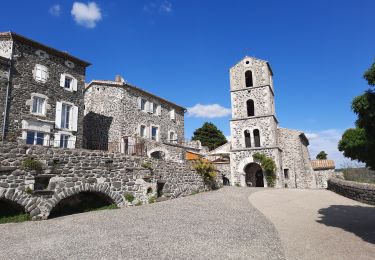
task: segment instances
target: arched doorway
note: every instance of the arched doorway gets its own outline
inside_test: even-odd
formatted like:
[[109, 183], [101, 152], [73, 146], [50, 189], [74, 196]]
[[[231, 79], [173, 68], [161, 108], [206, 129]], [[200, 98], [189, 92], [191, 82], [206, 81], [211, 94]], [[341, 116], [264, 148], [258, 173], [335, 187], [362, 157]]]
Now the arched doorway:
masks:
[[256, 163], [251, 163], [247, 165], [246, 166], [244, 170], [245, 172], [245, 178], [246, 186], [253, 187], [264, 187], [264, 177], [262, 169], [260, 165]]
[[25, 214], [25, 209], [20, 205], [15, 202], [12, 201], [4, 198], [0, 198], [0, 218], [6, 217], [17, 216], [15, 215]]
[[162, 151], [155, 151], [151, 153], [150, 156], [152, 158], [161, 160], [165, 160], [165, 153]]
[[65, 198], [60, 201], [52, 210], [48, 218], [60, 217], [61, 216], [68, 215], [85, 212], [111, 205], [115, 203], [109, 196], [103, 193], [99, 192], [84, 191]]

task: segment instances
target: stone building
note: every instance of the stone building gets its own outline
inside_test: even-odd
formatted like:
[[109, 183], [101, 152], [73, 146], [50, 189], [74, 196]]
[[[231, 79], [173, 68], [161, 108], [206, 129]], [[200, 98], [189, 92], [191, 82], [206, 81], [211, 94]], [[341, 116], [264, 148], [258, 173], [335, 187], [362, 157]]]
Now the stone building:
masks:
[[184, 114], [186, 109], [169, 101], [143, 90], [124, 81], [119, 75], [114, 81], [106, 80], [93, 80], [86, 86], [85, 93], [85, 108], [84, 131], [85, 144], [87, 148], [123, 152], [123, 153], [139, 155], [145, 152], [149, 157], [169, 159], [176, 161], [182, 161], [185, 157], [184, 150], [187, 146], [191, 150], [199, 151], [202, 148], [199, 143], [194, 143], [186, 144], [184, 141]]
[[67, 148], [73, 148], [82, 146], [83, 126], [83, 110], [84, 106], [83, 95], [85, 80], [85, 70], [90, 64], [69, 54], [47, 46], [13, 32], [2, 32], [0, 36], [0, 120], [1, 140], [12, 141], [22, 139], [28, 144], [34, 144]]
[[273, 75], [270, 65], [266, 61], [251, 57], [246, 57], [230, 69], [230, 75], [232, 114], [232, 118], [230, 123], [231, 131], [231, 148], [230, 152], [231, 172], [229, 179], [232, 185], [251, 186], [267, 186], [266, 179], [258, 162], [254, 161], [253, 156], [256, 153], [261, 153], [273, 159], [276, 164], [276, 187], [311, 188], [316, 186], [315, 176], [312, 169], [310, 161], [308, 148], [309, 142], [303, 132], [278, 127], [278, 121], [275, 113]]

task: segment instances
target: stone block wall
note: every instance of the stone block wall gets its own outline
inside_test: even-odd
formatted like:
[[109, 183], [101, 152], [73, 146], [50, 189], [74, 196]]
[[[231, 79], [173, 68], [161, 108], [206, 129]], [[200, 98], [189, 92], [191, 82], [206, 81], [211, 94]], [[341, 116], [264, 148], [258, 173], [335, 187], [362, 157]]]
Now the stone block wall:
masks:
[[375, 205], [375, 184], [360, 183], [351, 181], [347, 181], [342, 179], [336, 178], [330, 178], [328, 181], [328, 189], [351, 199], [366, 203], [373, 205]]
[[[158, 181], [164, 183], [162, 193], [165, 198], [175, 198], [211, 189], [211, 187], [205, 184], [202, 178], [192, 167], [190, 163], [181, 163], [138, 157], [125, 156], [124, 154], [99, 151], [61, 149], [10, 143], [2, 143], [0, 150], [0, 197], [10, 200], [22, 206], [35, 219], [46, 219], [54, 207], [63, 199], [84, 191], [103, 193], [119, 206], [125, 206], [132, 205], [137, 202], [148, 203], [149, 196], [156, 196]], [[32, 158], [43, 163], [43, 172], [38, 172], [31, 170], [26, 170], [22, 167], [24, 160]], [[48, 187], [41, 191], [32, 191], [37, 186], [36, 177], [44, 177], [49, 177]], [[124, 196], [126, 192], [133, 194], [135, 199], [133, 204], [125, 200]], [[145, 168], [144, 163], [150, 163], [152, 169]], [[153, 192], [146, 192], [151, 188]]]

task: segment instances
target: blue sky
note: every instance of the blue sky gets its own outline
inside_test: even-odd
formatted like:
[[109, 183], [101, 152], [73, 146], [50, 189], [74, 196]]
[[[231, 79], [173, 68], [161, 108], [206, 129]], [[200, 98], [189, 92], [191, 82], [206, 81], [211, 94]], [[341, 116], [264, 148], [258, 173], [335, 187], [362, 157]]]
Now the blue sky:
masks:
[[[14, 31], [89, 61], [93, 64], [87, 71], [87, 81], [94, 79], [113, 79], [116, 74], [121, 74], [127, 81], [190, 109], [198, 104], [205, 105], [199, 109], [199, 114], [193, 113], [186, 115], [186, 138], [190, 138], [194, 130], [205, 121], [213, 121], [228, 137], [230, 133], [228, 109], [230, 105], [229, 80], [229, 68], [246, 55], [258, 57], [269, 61], [274, 72], [277, 116], [282, 127], [304, 130], [310, 138], [312, 157], [319, 150], [326, 150], [331, 158], [336, 159], [338, 165], [344, 162], [336, 148], [338, 140], [345, 129], [354, 126], [355, 116], [350, 109], [351, 98], [362, 93], [367, 87], [362, 75], [375, 59], [375, 31], [374, 20], [375, 0], [290, 1], [233, 0], [229, 1], [167, 0], [81, 1], [13, 1], [3, 1], [0, 22], [0, 31]], [[205, 114], [216, 118], [204, 118]]]

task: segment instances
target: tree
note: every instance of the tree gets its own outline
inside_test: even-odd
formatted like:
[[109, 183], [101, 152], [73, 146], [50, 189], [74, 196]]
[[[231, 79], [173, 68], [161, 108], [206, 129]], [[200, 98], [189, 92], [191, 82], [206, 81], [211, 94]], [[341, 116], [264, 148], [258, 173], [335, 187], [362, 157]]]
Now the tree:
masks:
[[352, 110], [357, 114], [358, 118], [355, 123], [356, 127], [345, 131], [338, 145], [339, 150], [344, 152], [344, 156], [351, 158], [351, 159], [366, 163], [366, 166], [375, 169], [375, 91], [371, 87], [375, 86], [375, 61], [370, 68], [364, 73], [364, 77], [367, 81], [371, 88], [364, 93], [364, 94], [354, 98], [352, 104]]
[[225, 136], [224, 135], [213, 123], [205, 122], [202, 127], [195, 130], [193, 134], [192, 140], [199, 140], [203, 146], [207, 146], [211, 150], [212, 150], [226, 143], [227, 141]]
[[321, 160], [326, 160], [327, 158], [327, 153], [324, 152], [326, 151], [322, 151], [318, 153], [316, 157], [316, 159]]

